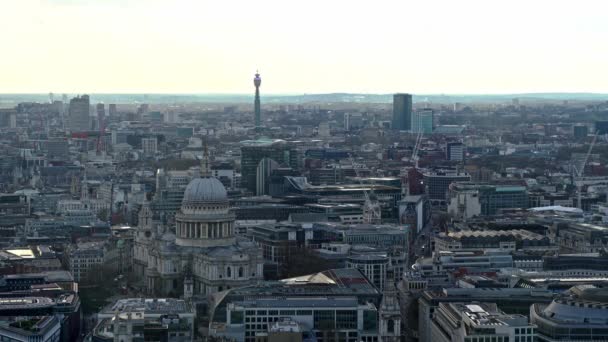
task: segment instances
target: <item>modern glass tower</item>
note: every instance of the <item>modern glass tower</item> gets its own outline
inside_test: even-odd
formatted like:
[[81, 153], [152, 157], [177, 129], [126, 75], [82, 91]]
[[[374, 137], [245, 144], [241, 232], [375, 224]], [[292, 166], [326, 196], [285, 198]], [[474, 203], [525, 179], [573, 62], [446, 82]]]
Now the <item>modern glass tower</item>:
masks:
[[399, 93], [394, 95], [393, 100], [393, 114], [392, 127], [394, 130], [409, 131], [412, 129], [412, 94]]
[[256, 129], [261, 127], [261, 114], [260, 101], [260, 97], [259, 88], [261, 84], [261, 79], [260, 75], [257, 71], [254, 78], [254, 84], [256, 89], [255, 92], [254, 108], [255, 112], [255, 125]]

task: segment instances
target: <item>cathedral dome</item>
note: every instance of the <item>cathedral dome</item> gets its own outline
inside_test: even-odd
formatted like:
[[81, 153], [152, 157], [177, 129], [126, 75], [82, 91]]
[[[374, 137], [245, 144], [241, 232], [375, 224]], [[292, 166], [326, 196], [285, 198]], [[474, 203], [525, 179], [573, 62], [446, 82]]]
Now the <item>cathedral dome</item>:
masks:
[[227, 193], [225, 187], [218, 179], [211, 177], [194, 178], [188, 185], [185, 190], [182, 204], [186, 204], [190, 203], [191, 204], [205, 202], [223, 202], [227, 201]]

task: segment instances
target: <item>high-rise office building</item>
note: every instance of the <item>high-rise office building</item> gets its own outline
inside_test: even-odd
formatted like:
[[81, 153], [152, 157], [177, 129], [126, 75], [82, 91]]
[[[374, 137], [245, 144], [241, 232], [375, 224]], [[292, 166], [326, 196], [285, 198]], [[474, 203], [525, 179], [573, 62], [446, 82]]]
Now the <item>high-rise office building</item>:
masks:
[[0, 127], [15, 128], [16, 128], [16, 117], [17, 111], [13, 109], [0, 109]]
[[90, 129], [90, 118], [89, 114], [90, 108], [90, 100], [88, 95], [81, 95], [83, 96], [78, 96], [70, 100], [68, 120], [69, 120], [69, 126], [70, 131], [75, 132], [79, 132], [86, 131]]
[[393, 99], [393, 113], [392, 128], [395, 130], [408, 131], [412, 129], [412, 95], [410, 94], [398, 93], [400, 94], [394, 94]]
[[98, 103], [96, 106], [97, 118], [97, 122], [98, 126], [97, 126], [100, 130], [105, 129], [105, 105], [102, 103]]
[[109, 114], [110, 118], [112, 118], [116, 117], [118, 113], [117, 112], [117, 108], [116, 104], [109, 104], [108, 109]]
[[601, 135], [608, 134], [608, 121], [596, 121], [595, 124], [595, 131], [597, 131], [597, 133]]
[[255, 112], [255, 126], [256, 128], [260, 128], [261, 124], [261, 112], [260, 97], [259, 88], [261, 84], [261, 79], [260, 74], [256, 72], [254, 79], [254, 84], [256, 89], [255, 92], [254, 108]]
[[286, 141], [280, 140], [257, 140], [253, 141], [244, 141], [241, 150], [241, 170], [242, 178], [241, 183], [242, 187], [254, 192], [256, 191], [256, 179], [257, 171], [260, 161], [265, 158], [269, 158], [275, 161], [280, 165], [288, 166], [293, 168], [297, 168], [297, 152], [293, 146], [289, 145]]
[[346, 131], [350, 131], [351, 124], [350, 122], [351, 114], [349, 113], [345, 113], [344, 116], [344, 130]]
[[138, 107], [137, 112], [136, 119], [139, 121], [143, 121], [148, 116], [149, 112], [150, 109], [149, 104], [143, 103]]
[[433, 131], [433, 110], [429, 108], [425, 108], [420, 110], [419, 110], [412, 114], [412, 121], [411, 125], [413, 133], [418, 133], [420, 132], [424, 134], [431, 134]]

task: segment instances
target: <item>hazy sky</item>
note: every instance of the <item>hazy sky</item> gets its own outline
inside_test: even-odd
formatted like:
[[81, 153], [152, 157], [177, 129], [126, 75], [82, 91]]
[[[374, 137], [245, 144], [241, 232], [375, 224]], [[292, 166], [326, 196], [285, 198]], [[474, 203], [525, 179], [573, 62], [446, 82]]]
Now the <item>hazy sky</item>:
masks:
[[608, 0], [567, 0], [304, 0], [0, 0], [0, 93], [34, 92], [77, 93], [93, 92], [178, 93], [244, 93], [253, 91], [252, 77], [258, 67], [262, 75], [262, 93], [365, 92], [455, 93], [572, 92], [608, 92]]

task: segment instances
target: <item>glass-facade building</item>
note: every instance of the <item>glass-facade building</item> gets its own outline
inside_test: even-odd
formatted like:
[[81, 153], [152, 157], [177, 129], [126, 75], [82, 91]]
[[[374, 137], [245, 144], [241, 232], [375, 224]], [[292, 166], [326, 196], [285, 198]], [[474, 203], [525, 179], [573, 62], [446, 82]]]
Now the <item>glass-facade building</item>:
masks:
[[253, 192], [256, 192], [256, 176], [258, 167], [261, 160], [265, 158], [273, 160], [280, 165], [282, 165], [296, 169], [298, 162], [298, 157], [296, 149], [286, 141], [282, 140], [269, 140], [254, 140], [242, 142], [241, 151], [241, 186]]
[[395, 130], [406, 131], [410, 131], [412, 128], [412, 94], [394, 94], [393, 99], [393, 111], [392, 128]]
[[433, 131], [433, 110], [429, 108], [424, 108], [426, 109], [419, 110], [412, 115], [412, 132], [415, 133], [431, 134]]
[[433, 173], [424, 174], [424, 178], [427, 185], [427, 192], [430, 200], [446, 200], [450, 184], [457, 182], [470, 181], [471, 179], [470, 174], [454, 171], [449, 170], [447, 171], [440, 171]]

